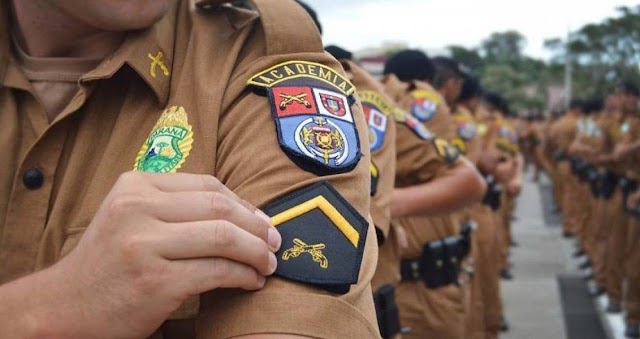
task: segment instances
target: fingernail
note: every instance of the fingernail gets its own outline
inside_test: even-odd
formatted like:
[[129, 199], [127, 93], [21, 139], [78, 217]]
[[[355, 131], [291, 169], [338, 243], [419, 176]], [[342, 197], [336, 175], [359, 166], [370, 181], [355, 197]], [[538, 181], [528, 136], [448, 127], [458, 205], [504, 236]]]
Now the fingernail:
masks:
[[270, 270], [269, 274], [273, 274], [275, 271], [277, 267], [277, 260], [275, 254], [271, 253], [269, 253], [269, 270]]
[[275, 252], [279, 250], [281, 245], [281, 240], [282, 242], [281, 236], [277, 230], [273, 227], [269, 228], [268, 229], [268, 244], [271, 251]]
[[262, 276], [260, 276], [258, 281], [259, 287], [259, 288], [263, 288], [265, 285], [266, 281], [266, 277]]
[[259, 217], [266, 221], [269, 225], [272, 225], [272, 222], [270, 217], [260, 210], [258, 209], [256, 209], [254, 213]]

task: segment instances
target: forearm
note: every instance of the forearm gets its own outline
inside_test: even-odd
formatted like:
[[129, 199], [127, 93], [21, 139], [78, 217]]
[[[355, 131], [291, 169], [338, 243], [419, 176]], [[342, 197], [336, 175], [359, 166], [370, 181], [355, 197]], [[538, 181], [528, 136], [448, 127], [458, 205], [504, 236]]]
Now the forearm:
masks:
[[60, 292], [62, 285], [69, 285], [56, 277], [57, 273], [49, 269], [23, 277], [0, 286], [0, 327], [5, 334], [9, 333], [16, 338], [52, 338], [75, 337], [87, 337], [88, 333], [76, 332], [81, 328], [80, 324], [84, 323], [81, 319], [73, 315], [79, 311], [70, 305], [72, 296]]
[[[36, 273], [5, 284], [0, 287], [0, 299], [2, 304], [0, 307], [0, 327], [5, 334], [10, 333], [15, 337], [20, 338], [50, 338], [58, 336], [61, 333], [56, 333], [52, 328], [50, 332], [45, 332], [46, 328], [42, 325], [46, 322], [46, 316], [45, 307], [42, 303], [42, 299], [39, 294], [48, 290], [47, 286], [43, 286], [42, 273]], [[58, 310], [64, 312], [64, 309]]]
[[519, 152], [516, 156], [515, 160], [516, 164], [516, 169], [513, 180], [512, 178], [512, 181], [517, 181], [521, 182], [523, 180], [524, 170], [525, 161], [523, 155]]
[[484, 181], [474, 168], [467, 166], [461, 166], [446, 175], [426, 183], [404, 188], [396, 188], [393, 193], [392, 206], [391, 213], [393, 218], [416, 215], [426, 215], [431, 216], [452, 213], [473, 203], [481, 201], [486, 191], [486, 186]]

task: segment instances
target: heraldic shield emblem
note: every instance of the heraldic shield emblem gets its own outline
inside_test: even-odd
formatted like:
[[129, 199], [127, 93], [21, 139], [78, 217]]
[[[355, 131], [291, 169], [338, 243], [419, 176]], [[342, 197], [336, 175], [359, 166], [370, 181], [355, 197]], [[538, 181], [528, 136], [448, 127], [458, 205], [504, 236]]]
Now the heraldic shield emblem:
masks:
[[273, 67], [253, 76], [247, 83], [258, 91], [258, 94], [268, 95], [280, 145], [283, 150], [299, 167], [319, 175], [339, 173], [350, 171], [356, 166], [361, 156], [359, 139], [351, 109], [354, 99], [352, 95], [355, 89], [349, 81], [329, 67], [315, 63], [299, 61], [290, 61]]
[[438, 94], [431, 90], [424, 90], [416, 90], [411, 93], [413, 100], [412, 107], [411, 111], [413, 116], [421, 122], [427, 122], [431, 120], [435, 115], [437, 111], [440, 100]]
[[370, 149], [372, 153], [378, 151], [384, 144], [388, 120], [388, 117], [393, 114], [393, 107], [388, 104], [382, 96], [374, 91], [367, 90], [357, 91], [363, 106], [363, 110], [369, 129]]

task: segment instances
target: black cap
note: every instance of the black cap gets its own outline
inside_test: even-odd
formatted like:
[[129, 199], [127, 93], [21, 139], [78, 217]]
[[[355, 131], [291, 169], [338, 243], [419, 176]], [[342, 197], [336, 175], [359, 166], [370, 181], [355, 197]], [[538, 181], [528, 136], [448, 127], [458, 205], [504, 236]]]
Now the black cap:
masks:
[[432, 82], [435, 74], [435, 67], [432, 61], [424, 52], [417, 50], [403, 50], [393, 55], [386, 61], [384, 69], [384, 74], [395, 74], [399, 80], [404, 81], [420, 80]]
[[342, 48], [338, 46], [333, 45], [325, 46], [325, 50], [329, 53], [335, 58], [339, 60], [352, 60], [353, 56], [353, 54], [349, 51]]
[[636, 97], [640, 97], [640, 90], [639, 90], [637, 85], [634, 83], [630, 81], [626, 81], [619, 83], [616, 87], [616, 92], [620, 94], [626, 94], [636, 96]]
[[297, 0], [295, 0], [298, 4], [304, 8], [306, 12], [310, 15], [317, 27], [321, 35], [323, 33], [322, 26], [319, 21], [316, 11], [304, 2]]
[[599, 113], [604, 107], [604, 101], [602, 97], [592, 97], [584, 102], [582, 110], [587, 115]]
[[504, 114], [506, 115], [510, 115], [510, 109], [507, 101], [499, 94], [495, 92], [487, 92], [484, 97], [487, 102], [495, 108], [499, 110]]
[[572, 99], [569, 103], [569, 110], [583, 110], [583, 109], [585, 105], [585, 101], [581, 99], [575, 98], [577, 99]]
[[463, 83], [458, 99], [460, 101], [465, 101], [475, 97], [482, 96], [482, 88], [477, 78], [469, 74], [465, 73], [463, 75]]

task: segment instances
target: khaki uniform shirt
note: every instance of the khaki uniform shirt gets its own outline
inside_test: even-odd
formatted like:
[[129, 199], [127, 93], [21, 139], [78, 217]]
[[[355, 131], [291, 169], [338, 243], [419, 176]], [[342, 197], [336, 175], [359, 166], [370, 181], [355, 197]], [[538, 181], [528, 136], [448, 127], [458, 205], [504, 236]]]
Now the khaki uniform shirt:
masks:
[[[635, 142], [640, 139], [640, 117], [636, 116], [628, 116], [620, 126], [621, 144], [630, 144]], [[634, 155], [631, 155], [623, 161], [621, 165], [625, 172], [626, 177], [636, 180], [640, 180], [640, 166], [638, 166], [638, 157]]]
[[556, 121], [551, 125], [549, 138], [551, 142], [555, 145], [557, 150], [559, 150], [564, 153], [566, 153], [571, 143], [575, 138], [577, 131], [577, 119], [575, 116], [567, 114]]
[[[465, 166], [461, 160], [450, 163], [439, 155], [432, 141], [426, 141], [417, 137], [405, 124], [399, 124], [397, 130], [396, 146], [397, 150], [396, 187], [404, 187], [418, 185], [429, 181], [446, 174], [458, 166]], [[459, 226], [448, 216], [433, 218], [421, 216], [399, 218], [396, 222], [406, 230], [408, 243], [408, 247], [402, 250], [402, 258], [415, 258], [420, 255], [424, 244], [439, 239], [456, 234]], [[413, 100], [411, 86], [395, 81], [393, 77], [385, 77], [385, 84], [388, 93], [404, 93], [404, 97], [400, 97], [399, 101], [406, 104], [400, 104], [401, 108], [407, 109], [407, 104]], [[441, 130], [453, 130], [453, 126], [446, 127], [436, 126]], [[435, 120], [440, 122], [445, 120]]]
[[[4, 127], [0, 139], [3, 158], [0, 176], [0, 284], [52, 265], [74, 248], [119, 175], [134, 168], [141, 151], [158, 123], [181, 127], [189, 132], [178, 136], [180, 153], [162, 153], [173, 160], [154, 169], [214, 175], [239, 196], [259, 207], [301, 187], [323, 180], [328, 181], [363, 217], [369, 213], [369, 156], [366, 124], [359, 104], [351, 106], [363, 156], [354, 169], [344, 174], [317, 176], [296, 166], [279, 147], [269, 102], [247, 87], [247, 80], [254, 74], [285, 61], [302, 60], [320, 63], [339, 70], [341, 65], [323, 52], [320, 35], [303, 10], [282, 1], [256, 0], [260, 13], [219, 4], [224, 1], [208, 1], [215, 10], [199, 11], [192, 1], [179, 1], [163, 19], [149, 29], [131, 33], [119, 49], [79, 80], [80, 91], [50, 124], [31, 85], [9, 52], [8, 21], [1, 17], [0, 44], [0, 126]], [[174, 315], [178, 318], [197, 317], [177, 327], [166, 324], [155, 336], [169, 338], [226, 338], [255, 333], [287, 333], [326, 338], [376, 338], [378, 334], [370, 284], [377, 263], [377, 249], [374, 229], [369, 227], [358, 282], [345, 294], [335, 294], [310, 286], [272, 276], [262, 291], [217, 290], [201, 295], [199, 308], [193, 304]]]
[[478, 123], [472, 113], [465, 107], [458, 104], [452, 117], [454, 121], [456, 129], [456, 137], [452, 140], [452, 144], [458, 148], [462, 154], [464, 154], [473, 164], [477, 160], [478, 154], [481, 150], [481, 141], [478, 135]]
[[[376, 182], [375, 192], [372, 196], [371, 207], [371, 215], [378, 231], [378, 237], [380, 246], [377, 269], [372, 281], [373, 292], [387, 284], [395, 285], [400, 280], [399, 267], [399, 250], [390, 217], [390, 208], [395, 179], [396, 155], [396, 124], [394, 118], [395, 103], [385, 94], [381, 83], [376, 80], [364, 70], [351, 61], [343, 61], [344, 68], [351, 77], [352, 82], [356, 87], [368, 120], [372, 162], [372, 184]], [[380, 128], [384, 126], [384, 131]]]

